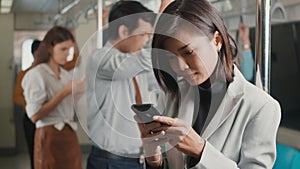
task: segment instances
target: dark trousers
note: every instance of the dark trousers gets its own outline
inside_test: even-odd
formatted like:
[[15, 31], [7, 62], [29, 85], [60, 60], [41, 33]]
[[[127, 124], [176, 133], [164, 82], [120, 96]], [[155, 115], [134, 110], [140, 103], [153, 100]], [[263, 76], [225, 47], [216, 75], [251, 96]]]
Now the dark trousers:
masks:
[[35, 129], [35, 124], [31, 122], [32, 121], [28, 118], [27, 114], [24, 114], [23, 121], [24, 128], [24, 132], [26, 140], [29, 153], [30, 157], [30, 159], [31, 169], [34, 169], [34, 160], [33, 156], [34, 152], [34, 139], [35, 131], [36, 127]]
[[102, 154], [107, 154], [107, 152], [105, 153], [101, 152], [104, 150], [98, 150], [100, 149], [93, 146], [90, 154], [89, 155], [87, 163], [87, 169], [143, 169], [143, 164], [140, 164], [137, 158], [136, 160], [130, 159], [125, 159], [127, 158], [121, 159], [116, 159], [120, 157], [118, 157], [114, 158], [113, 156], [115, 155], [111, 154], [107, 157], [106, 157]]

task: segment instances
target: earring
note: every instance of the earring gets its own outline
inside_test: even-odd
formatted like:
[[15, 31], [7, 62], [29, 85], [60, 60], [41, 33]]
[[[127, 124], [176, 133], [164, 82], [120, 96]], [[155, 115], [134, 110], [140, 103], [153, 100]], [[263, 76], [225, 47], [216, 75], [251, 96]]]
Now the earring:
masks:
[[222, 46], [220, 45], [218, 45], [218, 47], [217, 51], [220, 52]]

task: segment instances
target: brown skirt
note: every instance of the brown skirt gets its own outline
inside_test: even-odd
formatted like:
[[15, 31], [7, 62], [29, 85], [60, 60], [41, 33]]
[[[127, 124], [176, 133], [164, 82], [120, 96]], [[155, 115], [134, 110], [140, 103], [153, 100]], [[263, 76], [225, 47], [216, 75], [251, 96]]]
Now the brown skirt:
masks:
[[47, 126], [36, 129], [35, 137], [34, 154], [34, 163], [35, 169], [82, 169], [82, 158], [79, 144], [76, 133], [72, 129], [69, 125], [65, 125], [61, 131], [57, 130], [52, 124], [51, 126]]

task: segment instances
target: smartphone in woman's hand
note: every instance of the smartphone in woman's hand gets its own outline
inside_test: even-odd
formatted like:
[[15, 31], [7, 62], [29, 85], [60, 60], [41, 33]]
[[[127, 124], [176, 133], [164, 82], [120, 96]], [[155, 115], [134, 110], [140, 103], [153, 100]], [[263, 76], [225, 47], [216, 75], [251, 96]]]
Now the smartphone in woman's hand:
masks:
[[153, 121], [153, 116], [157, 115], [161, 115], [161, 113], [152, 105], [154, 104], [133, 104], [131, 107], [132, 110], [136, 113], [140, 120], [144, 123], [149, 123]]

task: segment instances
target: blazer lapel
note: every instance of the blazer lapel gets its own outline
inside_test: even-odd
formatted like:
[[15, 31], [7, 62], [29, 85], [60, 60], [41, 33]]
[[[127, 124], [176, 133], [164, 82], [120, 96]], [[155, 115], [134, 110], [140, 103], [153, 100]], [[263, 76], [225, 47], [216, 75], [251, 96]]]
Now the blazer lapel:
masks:
[[237, 108], [241, 101], [242, 100], [241, 97], [239, 97], [233, 98], [233, 97], [226, 94], [215, 115], [204, 130], [201, 136], [205, 139], [207, 139], [222, 125], [231, 114], [237, 110]]
[[207, 139], [223, 124], [230, 115], [236, 111], [238, 107], [241, 102], [243, 94], [243, 88], [244, 88], [241, 82], [241, 81], [245, 80], [237, 69], [237, 67], [235, 67], [234, 72], [235, 75], [234, 80], [229, 86], [227, 91], [222, 102], [221, 103], [214, 116], [207, 126], [204, 130], [201, 136], [205, 139]]
[[[201, 136], [206, 139], [217, 130], [220, 125], [224, 123], [229, 116], [234, 112], [235, 112], [242, 99], [243, 93], [243, 86], [244, 80], [243, 76], [239, 71], [237, 67], [235, 67], [234, 70], [235, 77], [233, 82], [229, 86], [227, 91], [216, 113], [202, 133]], [[192, 125], [195, 120], [196, 120], [196, 116], [198, 112], [199, 104], [199, 96], [198, 87], [190, 86], [185, 80], [180, 80], [179, 82], [181, 98], [180, 109], [178, 110], [174, 110], [174, 103], [172, 99], [168, 99], [171, 101], [167, 105], [167, 112], [168, 116], [173, 117], [177, 117], [187, 122]]]

